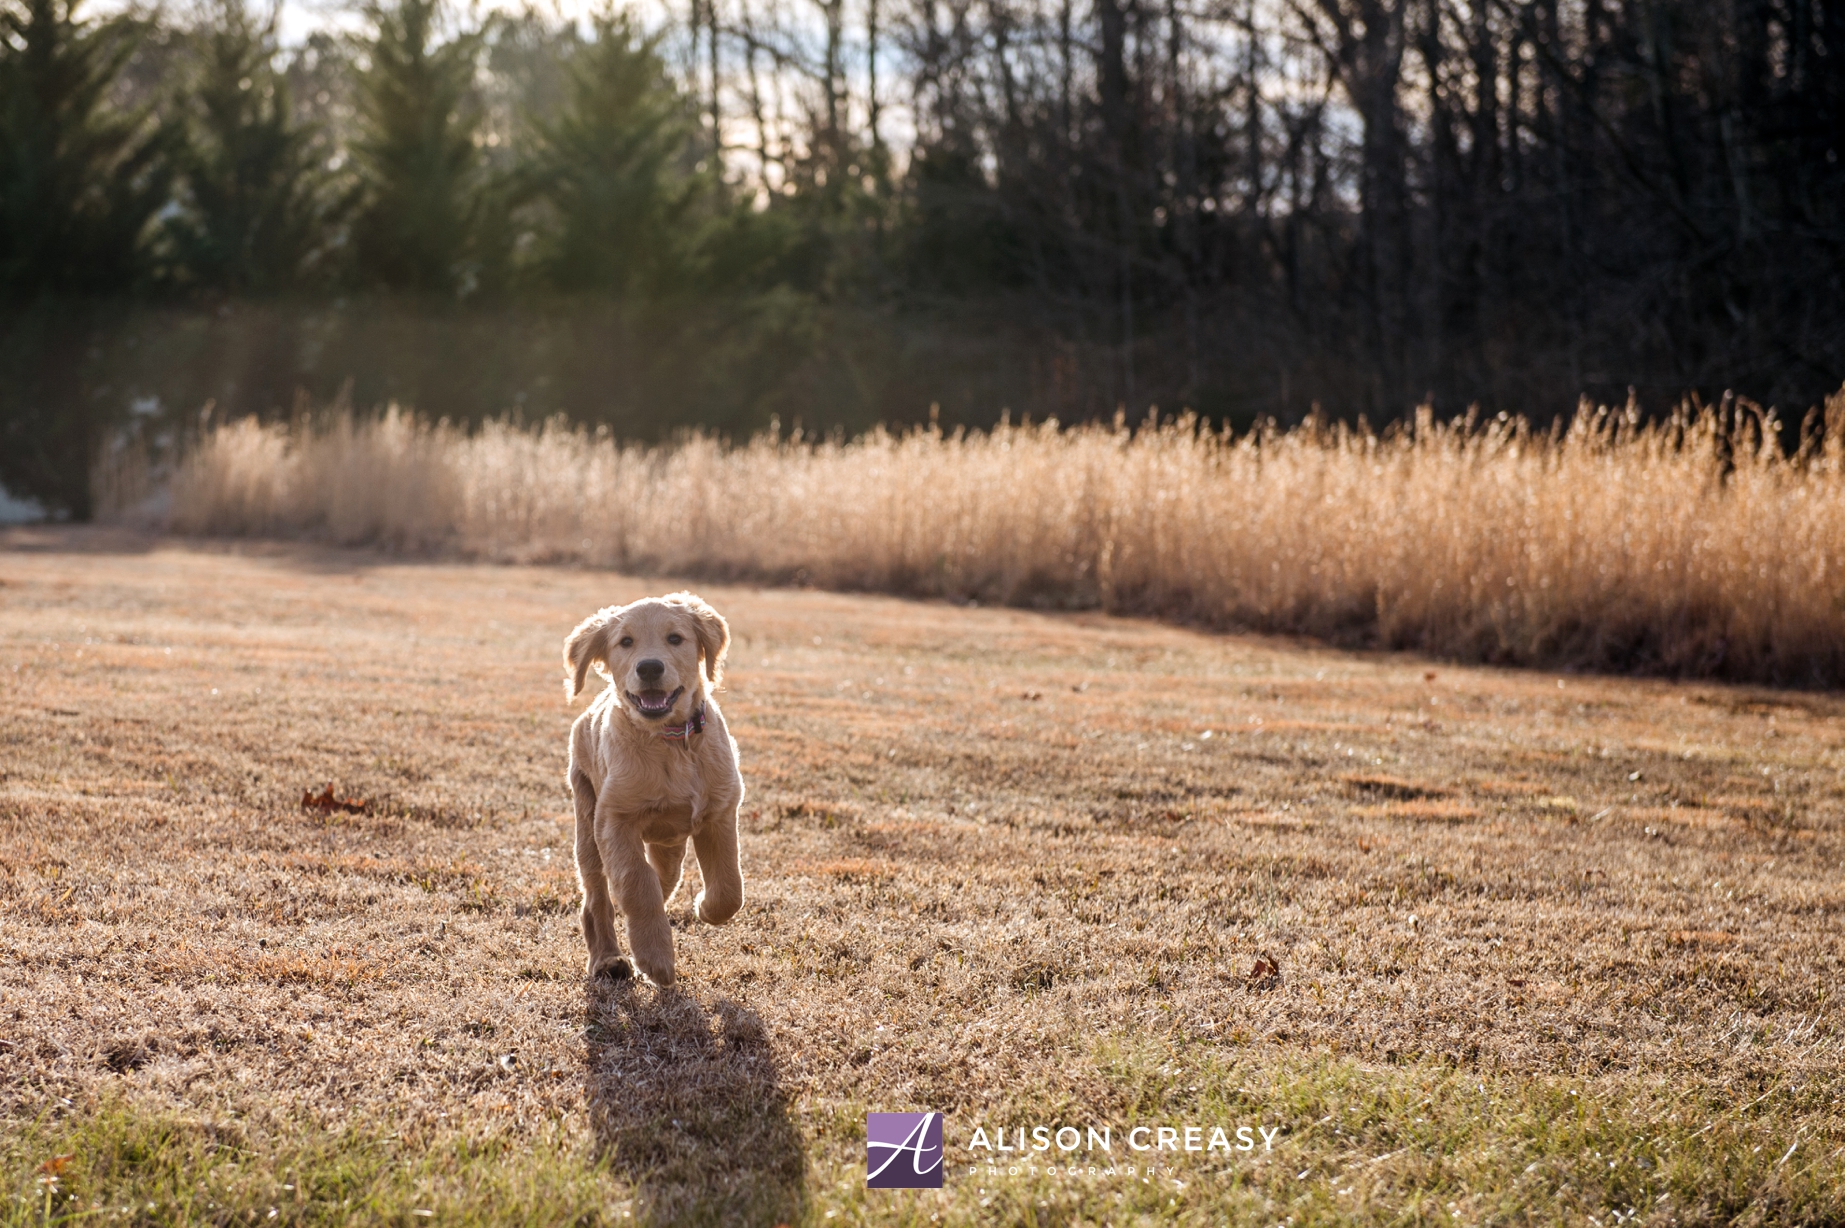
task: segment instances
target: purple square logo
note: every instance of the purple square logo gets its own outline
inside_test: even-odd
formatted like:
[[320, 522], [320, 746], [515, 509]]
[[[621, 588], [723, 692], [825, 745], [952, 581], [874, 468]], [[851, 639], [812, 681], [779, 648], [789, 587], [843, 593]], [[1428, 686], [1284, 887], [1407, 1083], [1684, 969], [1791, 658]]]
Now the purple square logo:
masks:
[[901, 1189], [944, 1188], [943, 1117], [938, 1112], [914, 1113], [869, 1113], [868, 1126], [868, 1188]]

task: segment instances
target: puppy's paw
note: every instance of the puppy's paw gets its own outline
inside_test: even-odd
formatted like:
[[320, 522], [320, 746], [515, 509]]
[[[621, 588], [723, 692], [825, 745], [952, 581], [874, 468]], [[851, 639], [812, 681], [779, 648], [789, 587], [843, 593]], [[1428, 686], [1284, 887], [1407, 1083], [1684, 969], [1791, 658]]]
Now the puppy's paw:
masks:
[[636, 958], [640, 972], [649, 982], [662, 989], [671, 987], [675, 979], [674, 965], [669, 961], [663, 964], [655, 964]]
[[590, 973], [591, 979], [604, 979], [615, 982], [625, 981], [633, 977], [633, 969], [627, 958], [618, 957], [604, 958], [593, 966]]
[[740, 901], [723, 896], [713, 896], [709, 893], [701, 891], [695, 900], [695, 912], [699, 919], [707, 924], [722, 925], [731, 920], [740, 907]]
[[630, 918], [628, 947], [635, 969], [651, 982], [663, 988], [673, 983], [675, 962], [672, 932], [667, 915], [662, 912]]

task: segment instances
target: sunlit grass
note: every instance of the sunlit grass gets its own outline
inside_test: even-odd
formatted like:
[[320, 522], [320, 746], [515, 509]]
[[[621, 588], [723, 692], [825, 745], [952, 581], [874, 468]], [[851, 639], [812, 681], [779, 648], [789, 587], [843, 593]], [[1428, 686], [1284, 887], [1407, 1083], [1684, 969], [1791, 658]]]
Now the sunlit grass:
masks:
[[[790, 1213], [802, 1223], [1294, 1223], [1820, 1223], [1845, 1215], [1845, 1188], [1836, 1178], [1845, 1128], [1836, 1098], [1822, 1089], [1775, 1083], [1745, 1103], [1716, 1087], [1488, 1074], [1432, 1063], [1374, 1066], [1330, 1055], [1182, 1050], [1105, 1042], [1081, 1061], [1097, 1081], [1097, 1103], [1074, 1102], [1066, 1087], [1022, 1086], [972, 1119], [950, 1118], [945, 1135], [949, 1176], [941, 1192], [865, 1189], [863, 1109], [851, 1104], [810, 1112], [807, 1199]], [[684, 1189], [664, 1216], [612, 1177], [591, 1143], [559, 1127], [539, 1135], [471, 1135], [466, 1128], [401, 1138], [382, 1123], [333, 1129], [280, 1116], [262, 1123], [214, 1122], [118, 1100], [11, 1124], [0, 1143], [6, 1202], [0, 1225], [106, 1222], [158, 1224], [548, 1223], [721, 1222], [729, 1156], [721, 1146], [672, 1165]], [[1038, 1125], [1109, 1126], [1111, 1147], [1004, 1155], [967, 1148], [976, 1125], [993, 1133]], [[1253, 1149], [1199, 1153], [1129, 1147], [1130, 1130], [1140, 1125], [1252, 1126]]]
[[[1076, 1222], [1363, 1224], [1832, 1222], [1845, 1210], [1845, 1189], [1836, 1178], [1845, 1126], [1831, 1092], [1779, 1084], [1740, 1104], [1719, 1088], [1479, 1073], [1432, 1063], [1374, 1066], [1336, 1057], [1254, 1051], [1238, 1055], [1106, 1045], [1097, 1056], [1107, 1108], [1071, 1102], [1065, 1089], [1027, 1088], [974, 1121], [950, 1121], [945, 1137], [951, 1168], [946, 1190], [899, 1197], [863, 1188], [863, 1155], [841, 1147], [836, 1182], [816, 1181], [815, 1209], [839, 1209], [847, 1222], [1056, 1224]], [[974, 1127], [1113, 1122], [1112, 1149], [1076, 1150], [1077, 1176], [1057, 1151], [999, 1158], [965, 1147]], [[1143, 1123], [1281, 1127], [1271, 1151], [1258, 1131], [1249, 1153], [1134, 1152], [1124, 1142], [1130, 1128]]]
[[[199, 549], [86, 530], [35, 530], [31, 541], [101, 546], [1, 555], [0, 637], [15, 664], [0, 714], [0, 1221], [104, 1222], [482, 1223], [1090, 1223], [1838, 1223], [1845, 1121], [1835, 994], [1844, 802], [1838, 696], [1468, 667], [1114, 619], [702, 584], [736, 635], [720, 703], [743, 753], [748, 903], [732, 926], [697, 925], [686, 888], [672, 907], [684, 976], [673, 992], [585, 982], [560, 755], [573, 710], [558, 697], [558, 643], [582, 613], [665, 584], [586, 569], [405, 564], [323, 548]], [[952, 1173], [944, 1194], [865, 1191], [865, 1113], [940, 1110], [961, 1165], [973, 1130], [1074, 1124], [1131, 1128], [1265, 1125], [1281, 1131], [1274, 1153], [1176, 1157], [1171, 1174]], [[301, 803], [328, 784], [372, 809], [331, 815]]]
[[452, 1133], [398, 1136], [383, 1121], [332, 1129], [280, 1115], [258, 1123], [230, 1118], [214, 1120], [118, 1100], [49, 1111], [34, 1120], [0, 1124], [0, 1166], [6, 1186], [0, 1225], [127, 1223], [158, 1225], [446, 1223], [473, 1224], [611, 1222], [629, 1205], [588, 1142], [559, 1128], [537, 1134]]
[[1644, 424], [1636, 411], [1583, 408], [1569, 424], [1541, 433], [1520, 420], [1440, 423], [1427, 413], [1383, 435], [1339, 425], [1214, 435], [1188, 417], [1143, 427], [1010, 425], [986, 434], [876, 431], [851, 441], [762, 436], [740, 446], [697, 434], [662, 449], [628, 446], [557, 420], [531, 429], [502, 420], [472, 432], [402, 413], [220, 425], [200, 439], [171, 482], [170, 527], [189, 533], [321, 536], [340, 543], [518, 561], [577, 561], [623, 568], [1000, 602], [1145, 613], [1210, 625], [1301, 633], [1503, 663], [1542, 663], [1808, 684], [1845, 681], [1845, 393], [1809, 421], [1796, 454], [1784, 453], [1773, 418], [1746, 408], [1726, 417], [1708, 409]]

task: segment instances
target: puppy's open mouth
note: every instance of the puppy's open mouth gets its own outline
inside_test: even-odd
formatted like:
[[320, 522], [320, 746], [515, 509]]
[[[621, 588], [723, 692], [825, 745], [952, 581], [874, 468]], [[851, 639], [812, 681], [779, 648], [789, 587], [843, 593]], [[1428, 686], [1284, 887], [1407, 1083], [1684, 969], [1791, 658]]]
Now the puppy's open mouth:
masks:
[[649, 719], [659, 719], [667, 715], [684, 692], [684, 688], [680, 687], [670, 693], [660, 690], [645, 690], [638, 694], [630, 691], [624, 692], [628, 701], [639, 714]]

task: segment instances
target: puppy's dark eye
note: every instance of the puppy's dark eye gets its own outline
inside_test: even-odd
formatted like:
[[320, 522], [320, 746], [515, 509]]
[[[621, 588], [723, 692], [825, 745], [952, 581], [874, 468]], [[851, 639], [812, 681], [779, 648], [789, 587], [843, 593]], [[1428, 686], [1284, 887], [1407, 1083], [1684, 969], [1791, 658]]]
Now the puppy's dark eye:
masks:
[[625, 648], [632, 647], [634, 642], [632, 636], [623, 636], [618, 643], [620, 647]]
[[672, 633], [667, 636], [668, 643], [674, 645], [678, 645], [683, 643], [683, 636], [677, 633]]

